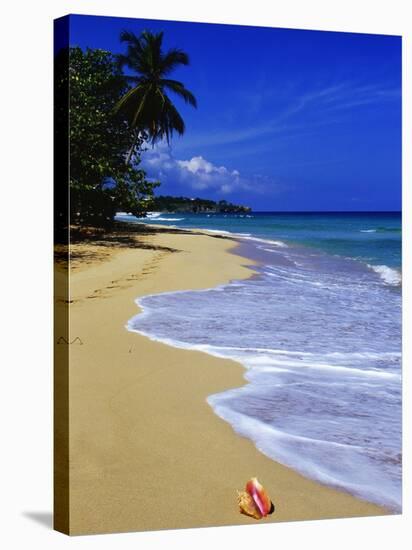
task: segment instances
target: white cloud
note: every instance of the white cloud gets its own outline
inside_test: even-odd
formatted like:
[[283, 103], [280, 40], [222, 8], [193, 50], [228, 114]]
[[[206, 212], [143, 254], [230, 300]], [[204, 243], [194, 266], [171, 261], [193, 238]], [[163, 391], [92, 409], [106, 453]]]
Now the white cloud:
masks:
[[234, 191], [245, 190], [250, 190], [254, 188], [246, 178], [241, 177], [239, 171], [234, 169], [232, 170], [224, 166], [218, 166], [207, 160], [201, 156], [195, 156], [188, 160], [181, 160], [175, 159], [167, 145], [161, 144], [157, 146], [149, 149], [142, 154], [142, 167], [147, 173], [148, 177], [159, 180], [164, 184], [171, 184], [176, 188], [185, 188], [188, 190], [204, 190], [215, 191], [227, 195]]

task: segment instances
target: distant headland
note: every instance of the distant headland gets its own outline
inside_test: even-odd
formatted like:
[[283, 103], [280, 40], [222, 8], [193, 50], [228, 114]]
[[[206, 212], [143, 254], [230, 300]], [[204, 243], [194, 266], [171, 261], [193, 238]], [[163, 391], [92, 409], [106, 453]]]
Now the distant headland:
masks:
[[217, 202], [212, 200], [198, 198], [194, 198], [169, 196], [163, 196], [161, 195], [151, 198], [150, 203], [150, 208], [156, 211], [172, 213], [184, 212], [197, 213], [247, 213], [251, 211], [250, 207], [242, 205], [238, 205], [222, 200]]

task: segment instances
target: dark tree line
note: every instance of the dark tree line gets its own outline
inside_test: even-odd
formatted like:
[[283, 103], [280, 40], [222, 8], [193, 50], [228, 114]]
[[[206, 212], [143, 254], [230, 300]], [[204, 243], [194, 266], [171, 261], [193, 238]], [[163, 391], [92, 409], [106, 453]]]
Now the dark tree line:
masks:
[[150, 202], [150, 207], [152, 211], [173, 212], [183, 212], [200, 213], [204, 212], [209, 213], [245, 213], [250, 212], [250, 208], [246, 206], [236, 205], [223, 200], [217, 202], [212, 200], [197, 198], [166, 196], [155, 196]]
[[[68, 52], [61, 50], [55, 59], [55, 76], [56, 96], [55, 107], [56, 147], [68, 147], [68, 156], [69, 166], [58, 177], [69, 178], [70, 199], [69, 204], [70, 223], [87, 224], [106, 226], [112, 222], [117, 210], [126, 210], [140, 216], [144, 211], [144, 198], [151, 196], [157, 183], [149, 182], [144, 171], [138, 168], [140, 157], [136, 155], [133, 165], [125, 164], [125, 157], [133, 139], [127, 120], [113, 109], [130, 87], [120, 70], [114, 56], [108, 52], [88, 49], [84, 52], [79, 48], [70, 48]], [[137, 145], [141, 147], [146, 136], [142, 132]], [[69, 113], [68, 124], [64, 126], [65, 110]], [[58, 101], [60, 94], [67, 99], [67, 103]], [[60, 184], [65, 187], [66, 181]]]

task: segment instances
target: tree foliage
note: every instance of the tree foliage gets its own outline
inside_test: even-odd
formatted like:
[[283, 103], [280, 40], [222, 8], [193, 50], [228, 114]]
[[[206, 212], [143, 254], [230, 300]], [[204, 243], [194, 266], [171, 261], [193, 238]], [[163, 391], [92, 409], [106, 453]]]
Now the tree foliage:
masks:
[[168, 196], [164, 196], [160, 195], [153, 198], [150, 202], [150, 209], [155, 211], [168, 212], [213, 213], [247, 213], [251, 211], [250, 207], [234, 204], [222, 199], [218, 202], [208, 199]]
[[[59, 78], [64, 86], [64, 79], [68, 78], [69, 96], [69, 104], [60, 108], [69, 108], [70, 209], [71, 223], [91, 223], [95, 225], [108, 225], [113, 219], [116, 211], [124, 210], [140, 216], [144, 211], [145, 199], [153, 194], [153, 188], [158, 184], [147, 181], [143, 170], [137, 169], [140, 159], [137, 154], [133, 166], [125, 164], [125, 157], [133, 139], [127, 120], [114, 111], [114, 107], [129, 89], [126, 78], [122, 75], [114, 56], [108, 52], [101, 50], [70, 48], [68, 73], [57, 58], [55, 75], [58, 94]], [[138, 139], [137, 146], [140, 150], [146, 136], [142, 133]]]

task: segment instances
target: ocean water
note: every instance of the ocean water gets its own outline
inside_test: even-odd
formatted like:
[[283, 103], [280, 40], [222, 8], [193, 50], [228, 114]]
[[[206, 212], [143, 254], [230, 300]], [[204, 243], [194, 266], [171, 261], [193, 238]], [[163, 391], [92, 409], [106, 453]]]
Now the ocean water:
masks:
[[223, 233], [227, 232], [237, 234], [241, 237], [253, 236], [271, 240], [275, 239], [321, 249], [331, 254], [336, 254], [366, 261], [375, 266], [388, 266], [400, 270], [401, 264], [401, 214], [397, 212], [331, 213], [283, 213], [259, 212], [257, 213], [232, 215], [216, 214], [162, 214], [156, 213], [148, 218], [140, 219], [127, 215], [117, 215], [119, 220], [141, 223], [152, 223], [189, 229], [200, 228]]
[[256, 274], [248, 280], [236, 281], [211, 289], [150, 295], [137, 301], [144, 311], [128, 321], [128, 329], [178, 347], [200, 350], [216, 356], [235, 359], [245, 367], [245, 385], [207, 397], [216, 414], [231, 424], [237, 433], [252, 440], [261, 452], [311, 478], [399, 512], [401, 507], [401, 219], [399, 214], [388, 213], [324, 214], [295, 214], [253, 213], [247, 216], [160, 215], [148, 221], [188, 228], [197, 227], [231, 235], [240, 242], [239, 254], [258, 260]]

